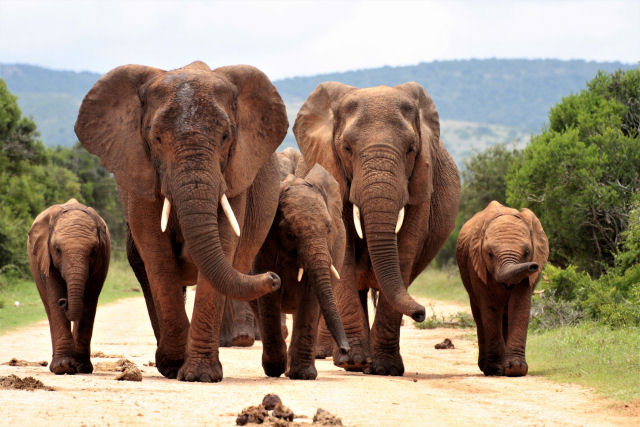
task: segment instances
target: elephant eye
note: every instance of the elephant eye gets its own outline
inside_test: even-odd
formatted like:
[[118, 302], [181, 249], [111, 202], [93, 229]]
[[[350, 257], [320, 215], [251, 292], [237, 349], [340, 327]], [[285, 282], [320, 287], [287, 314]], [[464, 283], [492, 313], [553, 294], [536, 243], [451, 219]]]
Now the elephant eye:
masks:
[[415, 149], [414, 149], [413, 145], [410, 145], [407, 151], [407, 154], [411, 154], [410, 153], [414, 152]]
[[227, 140], [229, 136], [229, 133], [227, 132], [225, 132], [222, 137], [222, 140], [223, 142]]
[[494, 255], [492, 251], [489, 251], [488, 254], [489, 258], [493, 259]]
[[530, 255], [530, 251], [529, 248], [526, 248], [524, 251], [524, 257], [526, 258]]
[[294, 241], [296, 240], [296, 236], [291, 232], [287, 232], [286, 235], [287, 239], [291, 240], [289, 241]]
[[55, 244], [54, 249], [57, 255], [61, 254], [61, 250], [59, 246], [57, 244], [56, 246]]

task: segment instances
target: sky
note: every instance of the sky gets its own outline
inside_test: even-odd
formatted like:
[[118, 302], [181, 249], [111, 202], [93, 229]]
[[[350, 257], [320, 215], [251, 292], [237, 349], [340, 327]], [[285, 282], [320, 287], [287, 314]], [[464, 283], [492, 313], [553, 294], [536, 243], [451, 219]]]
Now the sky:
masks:
[[243, 63], [260, 67], [271, 79], [386, 66], [408, 65], [439, 60], [482, 58], [547, 58], [613, 61], [636, 64], [640, 61], [640, 1], [524, 1], [268, 1], [90, 1], [64, 1], [0, 0], [0, 63], [26, 63], [56, 69], [104, 73], [120, 65], [134, 63], [166, 69], [178, 68], [198, 59], [213, 67]]

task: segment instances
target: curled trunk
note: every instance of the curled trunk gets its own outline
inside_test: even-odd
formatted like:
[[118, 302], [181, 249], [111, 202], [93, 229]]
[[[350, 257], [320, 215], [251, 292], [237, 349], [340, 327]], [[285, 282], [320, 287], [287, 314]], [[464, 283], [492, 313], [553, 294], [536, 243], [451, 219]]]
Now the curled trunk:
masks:
[[516, 284], [527, 278], [532, 274], [538, 271], [539, 265], [533, 262], [527, 262], [525, 263], [505, 263], [498, 268], [496, 272], [495, 278], [498, 283], [512, 284]]
[[176, 214], [180, 223], [188, 250], [199, 270], [215, 288], [218, 292], [236, 299], [246, 301], [251, 300], [278, 289], [280, 285], [280, 280], [278, 276], [270, 272], [254, 276], [243, 274], [234, 269], [227, 259], [221, 245], [218, 226], [218, 203], [221, 197], [219, 185], [213, 185], [221, 180], [215, 179], [205, 171], [188, 170], [178, 174], [178, 183], [183, 178], [182, 183], [178, 185], [173, 193], [173, 204], [176, 209]]

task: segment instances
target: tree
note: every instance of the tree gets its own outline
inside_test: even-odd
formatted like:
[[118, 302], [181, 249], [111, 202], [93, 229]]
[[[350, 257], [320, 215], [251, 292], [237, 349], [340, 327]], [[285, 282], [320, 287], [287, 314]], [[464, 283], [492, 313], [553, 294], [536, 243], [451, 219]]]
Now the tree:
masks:
[[640, 69], [618, 71], [611, 74], [599, 73], [580, 93], [567, 96], [549, 112], [549, 128], [533, 138], [524, 151], [524, 155], [507, 174], [507, 200], [510, 205], [531, 208], [540, 219], [550, 240], [550, 261], [561, 266], [572, 264], [592, 274], [599, 275], [614, 261], [614, 255], [627, 228], [629, 212], [635, 195], [640, 189]]
[[463, 167], [461, 173], [462, 180], [459, 210], [456, 220], [456, 225], [449, 238], [436, 258], [436, 262], [440, 265], [453, 262], [455, 258], [455, 251], [459, 232], [463, 224], [476, 213], [483, 209], [494, 200], [506, 205], [506, 184], [505, 177], [509, 168], [513, 165], [516, 160], [521, 158], [521, 151], [506, 144], [497, 144], [464, 160]]

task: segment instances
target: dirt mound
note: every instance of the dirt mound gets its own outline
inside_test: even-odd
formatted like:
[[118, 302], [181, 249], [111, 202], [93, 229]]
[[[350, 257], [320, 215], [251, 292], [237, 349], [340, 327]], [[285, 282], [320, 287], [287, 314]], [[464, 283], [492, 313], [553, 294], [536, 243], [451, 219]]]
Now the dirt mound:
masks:
[[52, 387], [46, 386], [40, 381], [32, 377], [21, 378], [15, 375], [6, 376], [0, 377], [0, 389], [13, 389], [33, 391], [38, 389], [50, 391], [56, 390]]
[[24, 360], [20, 360], [16, 358], [12, 358], [10, 361], [2, 363], [2, 365], [15, 366], [44, 366], [44, 367], [48, 366], [48, 362], [46, 361], [33, 362]]
[[142, 372], [135, 364], [127, 359], [121, 359], [117, 362], [99, 362], [95, 364], [95, 371], [118, 372], [120, 373], [114, 379], [122, 381], [142, 381]]
[[[293, 411], [287, 407], [283, 405], [279, 396], [275, 394], [266, 394], [263, 399], [262, 404], [245, 408], [238, 414], [235, 425], [262, 424], [266, 426], [281, 427], [308, 426], [308, 423], [303, 423], [293, 422], [294, 418], [307, 418], [306, 416], [300, 415], [295, 415]], [[324, 425], [342, 425], [341, 419], [322, 409], [318, 408], [316, 413], [313, 418], [313, 424]]]
[[448, 338], [447, 337], [444, 341], [435, 345], [435, 349], [454, 349], [455, 347], [451, 340]]
[[342, 425], [341, 418], [338, 417], [325, 410], [318, 408], [313, 418], [313, 424], [326, 425]]

